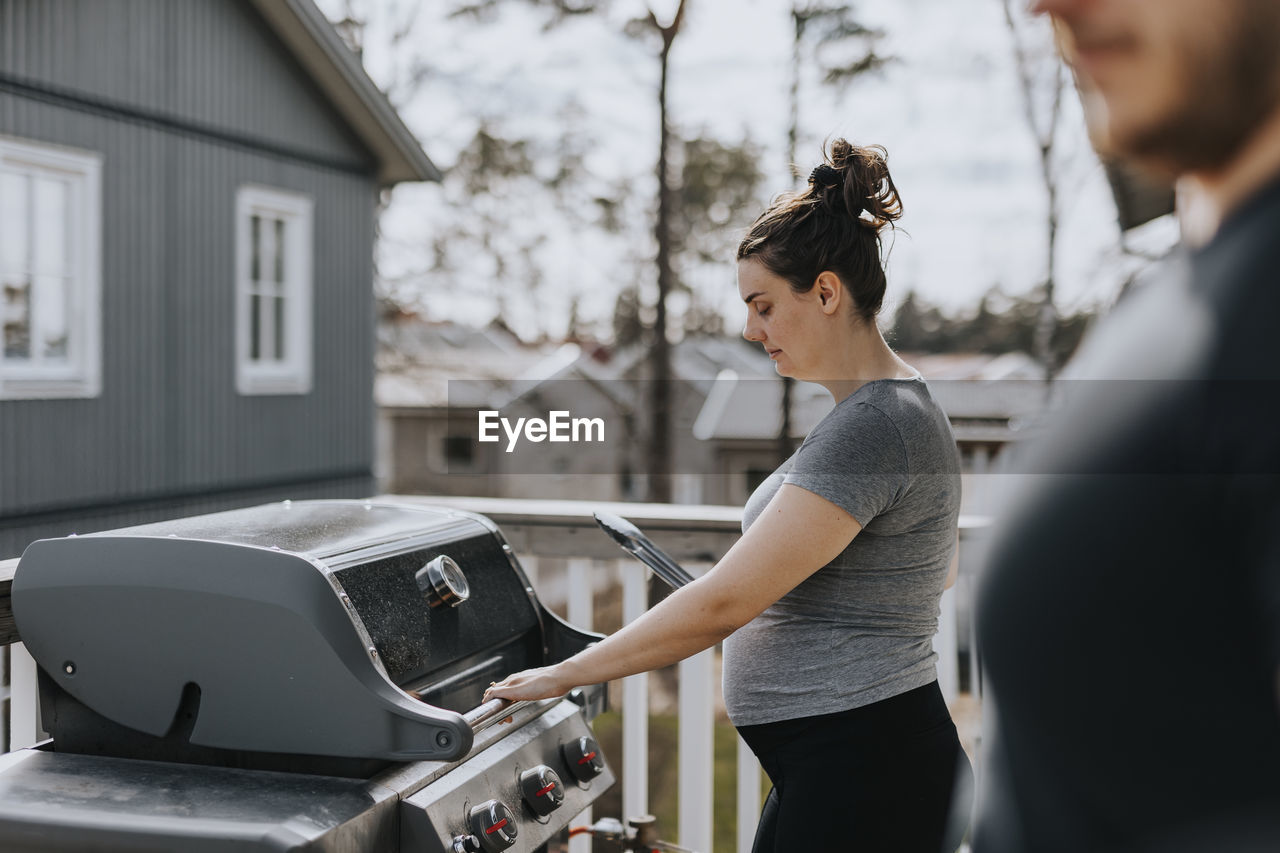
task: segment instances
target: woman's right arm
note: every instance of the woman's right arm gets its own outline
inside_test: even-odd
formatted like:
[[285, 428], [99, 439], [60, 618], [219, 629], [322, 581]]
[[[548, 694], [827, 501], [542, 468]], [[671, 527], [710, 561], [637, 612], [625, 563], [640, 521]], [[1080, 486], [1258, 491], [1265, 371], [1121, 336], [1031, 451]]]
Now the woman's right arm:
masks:
[[489, 689], [486, 698], [535, 699], [562, 695], [575, 686], [602, 682], [670, 665], [714, 645], [748, 622], [844, 550], [862, 528], [858, 521], [844, 509], [799, 486], [784, 484], [752, 525], [715, 567], [603, 641], [558, 664], [518, 673]]

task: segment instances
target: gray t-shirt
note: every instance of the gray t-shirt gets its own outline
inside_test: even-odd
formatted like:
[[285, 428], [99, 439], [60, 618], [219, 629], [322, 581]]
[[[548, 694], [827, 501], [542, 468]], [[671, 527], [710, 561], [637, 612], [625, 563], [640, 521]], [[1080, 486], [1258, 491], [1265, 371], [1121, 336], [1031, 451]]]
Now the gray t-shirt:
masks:
[[750, 725], [842, 711], [876, 702], [927, 684], [936, 679], [936, 656], [932, 649], [943, 585], [955, 544], [960, 498], [960, 462], [949, 422], [921, 378], [869, 382], [839, 403], [810, 433], [795, 453], [755, 490], [744, 508], [743, 531], [748, 529], [783, 483], [795, 484], [846, 509], [864, 528], [843, 552], [723, 642], [723, 692], [729, 716], [736, 725]]

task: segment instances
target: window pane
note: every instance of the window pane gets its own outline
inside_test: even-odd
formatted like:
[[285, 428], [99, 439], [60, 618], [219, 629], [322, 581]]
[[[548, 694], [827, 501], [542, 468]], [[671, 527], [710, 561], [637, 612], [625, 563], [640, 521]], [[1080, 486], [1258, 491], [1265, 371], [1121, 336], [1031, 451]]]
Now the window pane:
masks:
[[101, 255], [96, 235], [100, 233], [101, 210], [87, 202], [97, 197], [101, 186], [99, 156], [0, 135], [0, 357], [4, 370], [3, 398], [88, 397], [100, 391], [100, 337]]
[[474, 459], [474, 444], [469, 435], [453, 435], [444, 437], [446, 462], [450, 464], [467, 465], [473, 464]]
[[274, 278], [277, 252], [276, 239], [275, 218], [268, 216], [261, 216], [260, 252], [260, 277], [257, 281], [259, 286], [259, 292], [266, 294], [273, 294], [277, 291]]
[[305, 393], [309, 387], [310, 353], [299, 352], [299, 343], [310, 339], [310, 330], [300, 328], [299, 308], [309, 307], [311, 282], [298, 280], [300, 270], [309, 270], [310, 262], [300, 253], [309, 252], [311, 205], [293, 193], [245, 184], [236, 191], [237, 229], [239, 248], [238, 296], [238, 300], [236, 379], [237, 392], [245, 395]]
[[261, 227], [260, 217], [256, 214], [251, 216], [250, 223], [251, 242], [250, 253], [251, 262], [250, 277], [250, 282], [256, 284], [260, 279]]
[[68, 257], [69, 201], [69, 186], [65, 181], [38, 176], [34, 182], [33, 206], [34, 212], [34, 272], [43, 275], [63, 276], [69, 272], [70, 265]]
[[275, 349], [274, 356], [277, 361], [283, 361], [285, 358], [285, 307], [283, 298], [277, 298], [273, 300], [275, 308]]
[[37, 305], [35, 316], [38, 334], [35, 350], [44, 359], [63, 361], [67, 358], [69, 330], [68, 317], [68, 280], [59, 277], [45, 276], [36, 278], [35, 294]]
[[250, 327], [249, 331], [250, 345], [250, 360], [257, 361], [261, 359], [261, 347], [260, 296], [252, 293], [249, 297], [250, 303]]
[[280, 292], [283, 292], [284, 278], [284, 269], [285, 241], [284, 236], [285, 222], [281, 219], [274, 220], [275, 228], [275, 262], [274, 279], [280, 287]]
[[29, 180], [25, 175], [0, 171], [0, 275], [25, 272], [28, 264], [28, 222], [30, 218], [29, 196]]
[[30, 288], [27, 282], [14, 276], [3, 280], [3, 292], [0, 296], [0, 321], [3, 325], [3, 351], [5, 359], [30, 359]]

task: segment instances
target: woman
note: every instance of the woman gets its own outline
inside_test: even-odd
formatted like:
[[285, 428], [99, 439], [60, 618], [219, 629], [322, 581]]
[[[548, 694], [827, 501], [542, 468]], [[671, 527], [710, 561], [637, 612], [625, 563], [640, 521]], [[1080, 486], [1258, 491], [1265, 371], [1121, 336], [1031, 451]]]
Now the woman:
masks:
[[[954, 849], [960, 838], [947, 827], [953, 788], [972, 774], [937, 685], [932, 639], [955, 542], [959, 500], [959, 463], [949, 424], [919, 374], [888, 348], [875, 322], [887, 286], [880, 258], [880, 232], [899, 218], [902, 209], [881, 148], [856, 148], [841, 138], [811, 175], [807, 191], [779, 196], [752, 226], [738, 249], [738, 288], [749, 314], [743, 336], [764, 346], [780, 375], [821, 384], [837, 403], [786, 462], [753, 493], [744, 510], [743, 536], [715, 567], [606, 640], [557, 665], [516, 673], [489, 689], [486, 698], [535, 699], [562, 695], [572, 688], [662, 667], [724, 641], [724, 695], [729, 715], [774, 782], [755, 838], [755, 853], [794, 851], [936, 851]], [[968, 820], [965, 800], [958, 827]]]

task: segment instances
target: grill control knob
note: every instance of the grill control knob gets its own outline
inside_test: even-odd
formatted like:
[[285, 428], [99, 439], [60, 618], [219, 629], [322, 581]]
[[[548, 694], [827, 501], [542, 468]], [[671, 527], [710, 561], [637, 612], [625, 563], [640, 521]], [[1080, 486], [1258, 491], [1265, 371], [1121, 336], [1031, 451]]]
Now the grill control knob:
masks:
[[535, 814], [544, 818], [563, 804], [565, 797], [564, 787], [558, 774], [547, 765], [539, 765], [521, 774], [520, 785], [524, 801]]
[[443, 606], [456, 607], [468, 599], [470, 594], [469, 585], [461, 569], [455, 561], [446, 555], [440, 555], [426, 564], [415, 573], [415, 579], [420, 590], [426, 597], [430, 608]]
[[489, 800], [471, 809], [469, 820], [471, 830], [479, 840], [482, 848], [489, 853], [498, 853], [514, 845], [518, 834], [515, 816], [507, 806], [498, 800]]
[[604, 769], [604, 763], [598, 745], [594, 739], [588, 736], [582, 736], [563, 745], [562, 753], [571, 773], [577, 781], [585, 784], [601, 774]]

